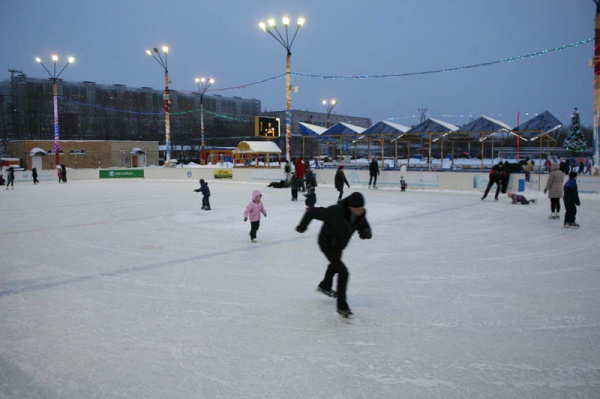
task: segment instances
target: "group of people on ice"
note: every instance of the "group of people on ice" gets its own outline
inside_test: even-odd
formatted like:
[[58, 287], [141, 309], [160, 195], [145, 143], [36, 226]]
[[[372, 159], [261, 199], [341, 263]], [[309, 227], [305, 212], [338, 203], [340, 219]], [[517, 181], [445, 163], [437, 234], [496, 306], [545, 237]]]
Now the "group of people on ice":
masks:
[[[544, 192], [549, 197], [551, 210], [550, 219], [560, 219], [560, 212], [561, 208], [560, 199], [563, 199], [565, 209], [564, 224], [564, 228], [579, 227], [576, 221], [577, 206], [580, 206], [577, 182], [576, 180], [578, 173], [568, 169], [565, 170], [564, 165], [557, 163], [551, 163], [550, 170]], [[512, 200], [512, 204], [522, 204], [527, 205], [535, 202], [535, 199], [528, 200], [524, 195], [515, 193], [507, 192], [509, 169], [505, 167], [506, 164], [501, 161], [490, 170], [488, 184], [480, 200], [485, 200], [491, 188], [496, 184], [496, 190], [494, 198], [497, 201], [500, 192], [507, 193], [507, 196]], [[568, 181], [564, 183], [565, 174], [568, 174]]]

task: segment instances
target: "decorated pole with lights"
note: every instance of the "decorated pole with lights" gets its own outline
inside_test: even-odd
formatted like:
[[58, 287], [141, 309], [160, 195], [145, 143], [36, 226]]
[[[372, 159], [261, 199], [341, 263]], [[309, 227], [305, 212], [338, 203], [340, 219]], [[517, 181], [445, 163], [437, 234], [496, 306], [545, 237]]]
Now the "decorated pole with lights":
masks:
[[290, 19], [287, 17], [283, 17], [282, 22], [285, 29], [285, 38], [281, 33], [277, 27], [275, 19], [269, 19], [266, 24], [260, 21], [259, 26], [264, 32], [268, 33], [280, 44], [287, 50], [286, 59], [286, 134], [286, 160], [291, 163], [291, 140], [292, 136], [291, 107], [291, 92], [292, 88], [291, 83], [291, 69], [290, 65], [291, 59], [291, 48], [298, 32], [305, 22], [305, 18], [298, 18], [296, 29], [290, 40], [288, 29], [289, 30]]
[[146, 50], [146, 53], [156, 60], [163, 68], [165, 73], [164, 77], [165, 83], [164, 95], [163, 96], [165, 108], [165, 145], [166, 155], [165, 164], [168, 165], [171, 160], [171, 150], [170, 127], [170, 98], [169, 87], [168, 64], [168, 56], [169, 48], [166, 46], [162, 46], [163, 57], [157, 48], [153, 48], [154, 51]]
[[204, 164], [205, 139], [204, 130], [204, 96], [209, 87], [213, 85], [215, 81], [212, 77], [208, 79], [206, 78], [202, 77], [200, 78], [196, 78], [195, 81], [197, 83], [200, 94], [200, 98], [201, 112], [200, 116], [201, 120], [201, 156], [200, 158], [201, 164]]
[[598, 167], [600, 160], [600, 145], [599, 138], [600, 116], [600, 0], [594, 0], [596, 5], [595, 24], [595, 34], [594, 57], [592, 61], [594, 72], [594, 91], [593, 114], [593, 132], [592, 155], [594, 166]]
[[53, 72], [50, 72], [42, 62], [41, 57], [36, 57], [36, 61], [41, 65], [48, 74], [53, 82], [53, 105], [54, 127], [54, 140], [55, 162], [56, 166], [60, 165], [59, 125], [58, 106], [58, 90], [57, 81], [62, 73], [69, 65], [75, 61], [74, 57], [69, 57], [65, 66], [57, 74], [58, 55], [55, 54], [50, 57], [53, 63]]

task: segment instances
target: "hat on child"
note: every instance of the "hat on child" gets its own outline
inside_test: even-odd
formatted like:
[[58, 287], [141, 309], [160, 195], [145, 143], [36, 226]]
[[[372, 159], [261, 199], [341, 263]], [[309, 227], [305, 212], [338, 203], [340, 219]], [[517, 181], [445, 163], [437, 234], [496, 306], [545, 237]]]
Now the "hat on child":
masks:
[[359, 208], [363, 207], [365, 203], [364, 198], [361, 193], [357, 192], [353, 192], [350, 196], [347, 197], [347, 205], [350, 207], [355, 208]]

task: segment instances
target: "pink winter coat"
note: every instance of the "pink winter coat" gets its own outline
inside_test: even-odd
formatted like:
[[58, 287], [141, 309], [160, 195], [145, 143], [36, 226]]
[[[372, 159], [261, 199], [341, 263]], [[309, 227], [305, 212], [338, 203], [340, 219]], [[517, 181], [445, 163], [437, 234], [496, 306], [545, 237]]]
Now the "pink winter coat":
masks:
[[261, 217], [261, 212], [266, 218], [267, 213], [261, 200], [262, 193], [258, 190], [254, 190], [252, 194], [252, 200], [247, 206], [244, 213], [244, 219], [249, 218], [251, 222], [259, 221]]

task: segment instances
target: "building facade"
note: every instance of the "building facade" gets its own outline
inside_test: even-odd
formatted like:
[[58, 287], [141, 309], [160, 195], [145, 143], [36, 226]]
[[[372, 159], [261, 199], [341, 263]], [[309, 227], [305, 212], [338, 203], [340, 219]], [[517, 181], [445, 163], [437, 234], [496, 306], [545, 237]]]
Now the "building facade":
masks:
[[[57, 84], [59, 100], [59, 140], [145, 140], [165, 142], [165, 119], [163, 91], [147, 87], [135, 88], [119, 84], [105, 85], [90, 81], [72, 82], [59, 79]], [[20, 71], [11, 70], [11, 78], [0, 82], [0, 137], [3, 142], [11, 140], [49, 140], [54, 138], [53, 89], [53, 79], [30, 78]], [[254, 117], [261, 111], [261, 100], [206, 94], [204, 98], [204, 116], [206, 144], [224, 145], [214, 140], [224, 137], [249, 135], [253, 130]], [[171, 141], [173, 145], [198, 145], [200, 140], [200, 93], [170, 90], [171, 104], [170, 113]]]
[[[139, 168], [159, 164], [159, 146], [157, 141], [124, 141], [67, 140], [61, 141], [60, 152], [60, 163], [71, 169], [130, 168]], [[6, 156], [20, 160], [20, 167], [26, 170], [30, 170], [34, 167], [40, 170], [56, 169], [54, 153], [54, 140], [15, 140], [7, 143]]]

